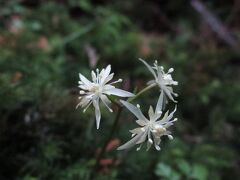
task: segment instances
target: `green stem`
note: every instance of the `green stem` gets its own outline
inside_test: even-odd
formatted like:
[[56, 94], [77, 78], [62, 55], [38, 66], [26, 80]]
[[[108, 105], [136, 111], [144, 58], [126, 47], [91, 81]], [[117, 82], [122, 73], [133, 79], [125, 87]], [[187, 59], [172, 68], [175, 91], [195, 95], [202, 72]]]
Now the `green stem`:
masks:
[[[110, 99], [112, 102], [113, 103], [117, 105], [118, 109], [117, 114], [115, 118], [114, 122], [112, 126], [111, 131], [104, 144], [100, 151], [99, 155], [97, 157], [95, 165], [92, 170], [90, 175], [90, 179], [94, 179], [96, 174], [95, 174], [99, 167], [100, 160], [101, 160], [106, 151], [107, 146], [111, 140], [113, 135], [116, 130], [117, 129], [120, 118], [120, 116], [122, 112], [123, 106], [119, 103], [111, 98]], [[155, 84], [151, 84], [153, 85], [147, 86], [147, 87], [143, 89], [139, 92], [133, 97], [128, 99], [127, 101], [130, 102], [134, 100], [142, 94], [155, 86]]]
[[142, 94], [144, 93], [155, 86], [157, 84], [152, 84], [148, 86], [143, 89], [139, 92], [133, 97], [128, 99], [128, 100], [126, 101], [131, 102], [137, 98]]
[[94, 179], [96, 174], [95, 174], [98, 169], [99, 169], [99, 165], [100, 161], [105, 153], [106, 151], [107, 146], [111, 140], [113, 135], [117, 128], [118, 122], [119, 122], [121, 113], [123, 108], [122, 106], [118, 106], [118, 108], [119, 108], [113, 124], [112, 127], [111, 131], [103, 146], [100, 151], [98, 156], [97, 157], [95, 165], [92, 170], [91, 174], [90, 175], [90, 179]]

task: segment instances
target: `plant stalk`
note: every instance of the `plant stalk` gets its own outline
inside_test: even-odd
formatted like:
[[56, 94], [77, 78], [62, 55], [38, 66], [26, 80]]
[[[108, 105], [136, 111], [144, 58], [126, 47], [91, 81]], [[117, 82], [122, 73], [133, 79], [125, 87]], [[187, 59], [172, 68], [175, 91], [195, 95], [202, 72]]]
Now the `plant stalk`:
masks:
[[[120, 118], [121, 112], [122, 114], [123, 106], [121, 104], [115, 101], [110, 98], [110, 99], [113, 103], [117, 105], [118, 109], [114, 122], [112, 126], [111, 131], [104, 144], [102, 148], [101, 148], [99, 153], [96, 159], [96, 161], [95, 165], [92, 170], [90, 175], [90, 179], [94, 179], [96, 173], [98, 169], [100, 164], [100, 160], [101, 160], [106, 151], [107, 146], [111, 140], [113, 135], [116, 130], [117, 129]], [[139, 92], [133, 97], [128, 99], [128, 100], [126, 101], [131, 102], [141, 95], [142, 94], [155, 86], [157, 84], [153, 84], [151, 85], [146, 87]]]

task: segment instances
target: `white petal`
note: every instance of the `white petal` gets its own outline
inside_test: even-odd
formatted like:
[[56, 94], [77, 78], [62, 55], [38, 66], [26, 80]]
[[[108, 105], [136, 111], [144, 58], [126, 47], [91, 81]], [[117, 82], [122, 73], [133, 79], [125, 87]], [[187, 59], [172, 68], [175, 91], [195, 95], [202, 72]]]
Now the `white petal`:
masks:
[[147, 151], [151, 148], [152, 144], [152, 142], [151, 144], [148, 140], [147, 143]]
[[140, 144], [144, 142], [146, 139], [148, 132], [148, 130], [147, 130], [143, 133], [142, 133], [141, 137], [139, 139], [136, 143], [136, 144]]
[[171, 93], [171, 90], [169, 89], [164, 85], [160, 87], [162, 88], [162, 89], [166, 95], [167, 95], [169, 99], [176, 103], [178, 101], [175, 101]]
[[151, 105], [148, 112], [148, 114], [151, 121], [152, 119], [153, 118], [155, 114], [153, 110], [153, 107]]
[[89, 88], [91, 87], [92, 84], [93, 83], [89, 81], [86, 77], [79, 73], [79, 77], [82, 82]]
[[115, 95], [121, 97], [131, 97], [135, 95], [131, 93], [127, 91], [126, 91], [116, 88], [110, 88], [112, 89], [105, 90], [104, 93], [110, 95]]
[[105, 84], [111, 80], [112, 80], [112, 79], [114, 75], [114, 73], [111, 73], [110, 75], [106, 77], [103, 83], [104, 84]]
[[168, 112], [170, 111], [167, 111], [164, 115], [162, 119], [163, 120], [158, 121], [162, 123], [166, 122], [168, 116]]
[[89, 90], [89, 87], [85, 85], [79, 85], [78, 87], [82, 89], [83, 90]]
[[96, 124], [98, 130], [99, 128], [101, 116], [101, 114], [99, 106], [99, 99], [93, 101], [93, 104], [95, 108]]
[[164, 95], [163, 91], [161, 91], [157, 104], [156, 109], [155, 107], [155, 112], [158, 112], [163, 111], [163, 95]]
[[140, 120], [138, 120], [135, 122], [141, 126], [145, 126], [146, 125], [146, 121]]
[[132, 138], [132, 139], [127, 142], [121, 146], [117, 148], [117, 150], [121, 150], [126, 149], [133, 147], [140, 138], [144, 132], [143, 132], [141, 133], [140, 133]]
[[142, 128], [136, 128], [129, 131], [133, 134], [138, 134], [144, 132], [140, 129]]
[[111, 69], [111, 65], [108, 65], [105, 70], [104, 68], [100, 73], [101, 79], [101, 83], [103, 84], [108, 76], [109, 76]]
[[155, 79], [157, 78], [156, 74], [151, 66], [148, 65], [148, 63], [146, 63], [143, 59], [139, 58], [139, 59], [149, 70], [153, 75]]
[[168, 121], [172, 119], [175, 112], [177, 108], [177, 106], [175, 106], [175, 110], [174, 108], [173, 113], [172, 111], [170, 115], [169, 113], [169, 115], [166, 119], [166, 121]]
[[113, 112], [111, 108], [109, 107], [111, 103], [111, 102], [107, 97], [106, 95], [101, 95], [100, 97], [105, 106], [109, 109], [110, 112]]
[[148, 122], [147, 118], [142, 114], [141, 110], [130, 103], [129, 103], [126, 101], [120, 100], [121, 103], [130, 111], [140, 120], [140, 119], [146, 122]]
[[154, 140], [154, 144], [159, 145], [161, 141], [160, 137], [158, 136], [153, 135]]
[[93, 82], [97, 83], [96, 82], [97, 77], [94, 71], [92, 71], [91, 74]]

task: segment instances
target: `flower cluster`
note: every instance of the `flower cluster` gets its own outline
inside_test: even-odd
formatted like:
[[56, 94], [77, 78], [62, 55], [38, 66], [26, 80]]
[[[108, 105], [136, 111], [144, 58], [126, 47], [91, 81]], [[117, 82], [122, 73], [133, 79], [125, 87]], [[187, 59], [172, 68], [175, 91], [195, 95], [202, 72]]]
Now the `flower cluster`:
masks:
[[[171, 68], [165, 73], [163, 66], [159, 66], [157, 61], [155, 61], [154, 66], [151, 66], [142, 59], [139, 60], [143, 63], [153, 75], [154, 79], [149, 81], [147, 85], [146, 89], [151, 89], [147, 87], [159, 86], [160, 92], [155, 111], [151, 105], [148, 112], [148, 118], [146, 118], [140, 109], [140, 105], [135, 106], [129, 102], [131, 99], [127, 101], [120, 100], [120, 103], [136, 116], [137, 119], [136, 122], [140, 127], [139, 127], [129, 131], [132, 133], [132, 139], [127, 142], [118, 148], [118, 150], [128, 149], [136, 145], [140, 145], [136, 150], [140, 150], [143, 143], [147, 140], [147, 149], [148, 151], [153, 144], [156, 150], [160, 150], [161, 137], [165, 135], [170, 139], [173, 139], [171, 133], [168, 129], [178, 118], [173, 118], [176, 108], [169, 114], [169, 112], [165, 111], [165, 107], [169, 99], [176, 103], [177, 101], [173, 98], [178, 96], [173, 90], [172, 86], [178, 85], [178, 82], [173, 80], [171, 73], [175, 70]], [[121, 97], [132, 97], [135, 95], [131, 93], [117, 88], [112, 85], [122, 81], [122, 79], [109, 83], [112, 79], [114, 74], [109, 72], [111, 72], [111, 67], [109, 64], [106, 69], [102, 69], [100, 73], [97, 68], [96, 72], [92, 71], [92, 82], [85, 77], [81, 74], [79, 74], [80, 79], [79, 83], [80, 93], [80, 101], [77, 107], [82, 106], [85, 112], [88, 107], [93, 104], [95, 111], [96, 120], [97, 128], [98, 130], [100, 124], [101, 114], [99, 104], [100, 99], [106, 107], [107, 107], [111, 113], [113, 111], [110, 107], [111, 102], [109, 96], [113, 95]], [[139, 95], [137, 93], [136, 97]]]

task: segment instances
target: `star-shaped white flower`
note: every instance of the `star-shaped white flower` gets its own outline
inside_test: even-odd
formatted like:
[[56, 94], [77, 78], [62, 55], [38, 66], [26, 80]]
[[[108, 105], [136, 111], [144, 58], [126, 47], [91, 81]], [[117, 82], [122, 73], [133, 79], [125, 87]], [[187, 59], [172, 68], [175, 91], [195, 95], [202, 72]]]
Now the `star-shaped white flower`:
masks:
[[[162, 115], [163, 98], [163, 94], [161, 92], [155, 111], [155, 113], [151, 105], [148, 112], [149, 118], [148, 120], [143, 114], [140, 109], [140, 106], [136, 107], [133, 105], [125, 101], [121, 101], [122, 104], [137, 117], [136, 123], [140, 125], [141, 127], [130, 130], [131, 133], [133, 138], [129, 141], [118, 148], [118, 150], [121, 150], [130, 148], [137, 144], [141, 145], [137, 148], [137, 152], [141, 147], [143, 142], [144, 143], [147, 139], [147, 149], [148, 151], [151, 146], [153, 143], [156, 149], [156, 150], [160, 150], [160, 146], [159, 145], [161, 141], [161, 137], [164, 135], [167, 135], [169, 139], [173, 139], [171, 132], [166, 129], [170, 126], [173, 125], [173, 122], [177, 121], [177, 118], [173, 119], [173, 116], [176, 110], [176, 107], [168, 116], [168, 110], [163, 116]], [[162, 117], [162, 118], [160, 120], [161, 115]]]
[[149, 81], [148, 84], [151, 85], [158, 85], [162, 92], [170, 99], [174, 102], [178, 102], [176, 101], [175, 101], [173, 96], [177, 97], [179, 95], [175, 93], [174, 94], [172, 86], [178, 85], [178, 82], [173, 80], [171, 74], [174, 70], [173, 68], [170, 68], [166, 74], [164, 71], [164, 70], [163, 66], [159, 66], [157, 61], [156, 60], [153, 67], [152, 67], [142, 59], [139, 59], [149, 70], [153, 75], [154, 76], [154, 80]]
[[135, 95], [131, 93], [114, 87], [113, 84], [120, 82], [122, 82], [122, 79], [120, 79], [111, 83], [108, 82], [113, 79], [114, 73], [110, 74], [111, 68], [110, 64], [105, 69], [103, 69], [99, 72], [98, 68], [96, 71], [96, 74], [93, 70], [91, 73], [92, 78], [92, 82], [90, 81], [80, 73], [79, 74], [80, 81], [78, 82], [79, 84], [79, 88], [81, 88], [80, 93], [81, 96], [79, 97], [80, 101], [76, 108], [80, 107], [78, 106], [84, 107], [84, 113], [90, 105], [93, 104], [95, 111], [97, 129], [99, 129], [100, 120], [101, 118], [101, 114], [99, 106], [99, 101], [101, 100], [105, 106], [109, 109], [110, 113], [112, 110], [109, 106], [111, 102], [108, 98], [107, 96], [109, 95], [113, 95], [121, 97], [131, 97]]

